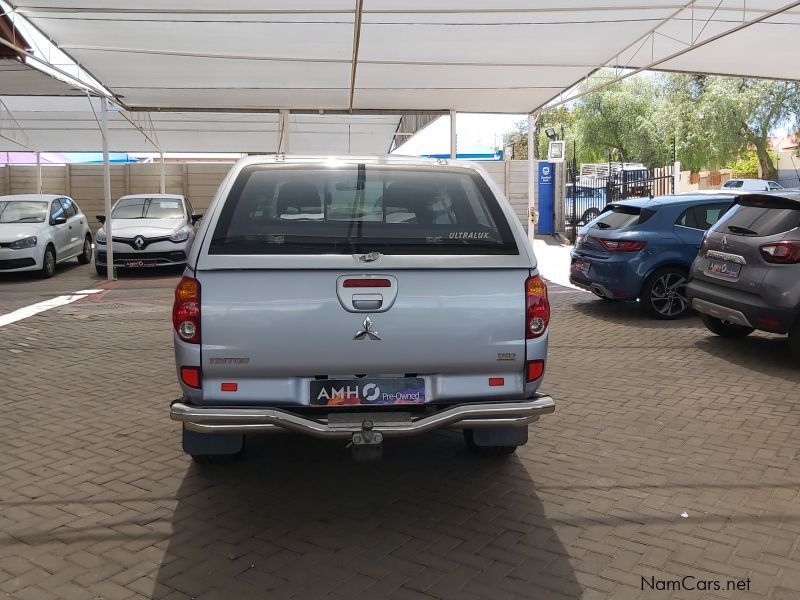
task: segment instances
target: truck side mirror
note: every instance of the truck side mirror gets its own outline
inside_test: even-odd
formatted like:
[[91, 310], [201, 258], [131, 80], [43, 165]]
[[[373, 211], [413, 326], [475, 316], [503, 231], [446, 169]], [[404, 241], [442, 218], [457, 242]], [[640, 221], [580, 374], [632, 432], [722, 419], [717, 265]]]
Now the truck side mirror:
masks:
[[96, 216], [96, 220], [102, 224], [104, 224], [106, 220], [106, 219], [105, 215], [101, 214], [97, 214]]
[[201, 218], [202, 220], [202, 214], [196, 213], [191, 215], [191, 221], [193, 225], [197, 223]]

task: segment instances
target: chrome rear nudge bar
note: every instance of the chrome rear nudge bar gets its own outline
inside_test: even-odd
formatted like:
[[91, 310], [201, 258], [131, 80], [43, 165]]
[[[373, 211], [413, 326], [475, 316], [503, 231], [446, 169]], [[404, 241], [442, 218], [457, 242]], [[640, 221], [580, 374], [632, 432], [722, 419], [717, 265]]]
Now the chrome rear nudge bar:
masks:
[[[354, 433], [362, 431], [361, 423], [344, 426], [340, 423], [333, 425], [278, 408], [220, 407], [197, 407], [177, 401], [170, 407], [170, 415], [173, 420], [183, 422], [189, 430], [204, 433], [242, 433], [267, 431], [281, 428], [321, 438], [350, 438]], [[555, 405], [551, 396], [537, 395], [534, 399], [512, 402], [461, 405], [441, 410], [408, 423], [382, 423], [376, 420], [373, 431], [382, 433], [384, 437], [406, 437], [445, 427], [525, 426], [537, 420], [542, 415], [554, 412]], [[368, 420], [377, 414], [365, 412], [362, 419]]]

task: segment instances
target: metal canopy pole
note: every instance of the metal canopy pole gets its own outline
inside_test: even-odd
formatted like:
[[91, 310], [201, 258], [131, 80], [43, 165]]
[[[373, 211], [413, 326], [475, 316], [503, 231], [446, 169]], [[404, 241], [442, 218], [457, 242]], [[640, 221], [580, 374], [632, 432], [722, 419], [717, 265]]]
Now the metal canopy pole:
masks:
[[42, 193], [42, 172], [40, 152], [38, 151], [36, 152], [37, 176], [37, 193], [40, 194]]
[[106, 262], [107, 266], [107, 281], [113, 281], [114, 277], [114, 266], [112, 228], [111, 209], [111, 183], [109, 157], [108, 142], [108, 112], [107, 99], [101, 96], [101, 122], [103, 161], [104, 201], [106, 220], [104, 226], [106, 237], [107, 258]]
[[288, 109], [282, 109], [279, 114], [279, 131], [278, 150], [278, 154], [285, 154], [289, 148], [289, 113]]
[[164, 156], [163, 152], [160, 152], [160, 162], [161, 160], [160, 169], [160, 193], [165, 195], [166, 191], [166, 176], [165, 169]]
[[456, 118], [457, 110], [450, 110], [450, 159], [457, 159], [457, 146], [456, 123]]
[[535, 224], [534, 220], [536, 207], [535, 198], [535, 187], [536, 165], [533, 159], [534, 151], [534, 144], [537, 142], [534, 139], [534, 131], [536, 116], [528, 113], [527, 147], [528, 145], [528, 163], [527, 167], [528, 175], [528, 236], [532, 244], [535, 236]]

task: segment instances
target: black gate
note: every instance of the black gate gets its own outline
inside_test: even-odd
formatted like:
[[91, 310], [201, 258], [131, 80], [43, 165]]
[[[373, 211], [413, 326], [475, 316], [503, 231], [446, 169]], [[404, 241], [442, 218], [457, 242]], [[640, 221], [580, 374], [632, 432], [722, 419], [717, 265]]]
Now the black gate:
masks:
[[574, 148], [572, 158], [566, 161], [567, 179], [565, 198], [565, 225], [574, 244], [578, 229], [599, 215], [608, 203], [620, 200], [674, 194], [674, 181], [673, 166], [669, 165], [661, 168], [649, 168], [639, 164], [612, 162], [594, 165], [583, 165], [578, 169]]

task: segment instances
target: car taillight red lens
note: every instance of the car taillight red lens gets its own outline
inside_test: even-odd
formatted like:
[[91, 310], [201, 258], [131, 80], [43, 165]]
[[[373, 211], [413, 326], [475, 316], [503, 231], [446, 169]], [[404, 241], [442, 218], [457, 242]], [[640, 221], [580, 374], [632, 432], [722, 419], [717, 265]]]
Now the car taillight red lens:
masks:
[[772, 263], [783, 264], [795, 264], [800, 263], [800, 241], [783, 241], [762, 245], [760, 249], [761, 254], [765, 261]]
[[646, 245], [646, 241], [636, 240], [615, 240], [596, 238], [598, 242], [602, 245], [604, 249], [610, 252], [629, 252], [642, 250]]
[[187, 386], [192, 388], [199, 389], [201, 388], [200, 375], [200, 371], [199, 367], [181, 367], [180, 372], [182, 382]]
[[535, 360], [527, 363], [526, 376], [526, 382], [529, 383], [537, 380], [543, 376], [544, 370], [544, 360]]
[[200, 343], [200, 282], [193, 278], [184, 275], [176, 287], [172, 315], [173, 325], [179, 337], [184, 341], [190, 343]]
[[539, 275], [526, 279], [526, 339], [531, 339], [539, 337], [544, 334], [549, 323], [550, 315], [550, 307], [545, 283]]

